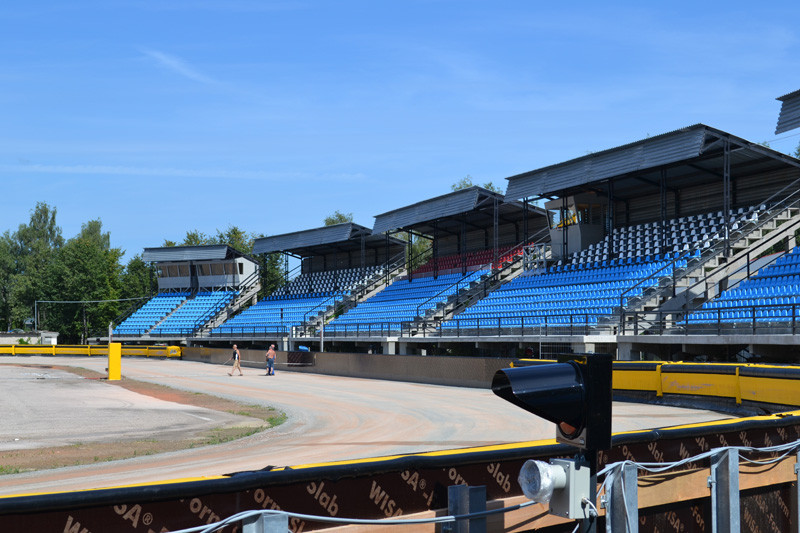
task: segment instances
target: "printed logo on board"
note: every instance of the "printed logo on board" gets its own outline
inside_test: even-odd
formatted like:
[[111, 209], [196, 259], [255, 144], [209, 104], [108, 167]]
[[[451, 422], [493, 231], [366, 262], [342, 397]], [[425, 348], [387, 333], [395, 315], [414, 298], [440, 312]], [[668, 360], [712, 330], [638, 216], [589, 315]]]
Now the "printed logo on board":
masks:
[[421, 477], [418, 471], [413, 471], [406, 470], [401, 473], [401, 477], [413, 490], [415, 494], [420, 494], [425, 501], [427, 506], [430, 507], [434, 494], [433, 487], [428, 487], [428, 483], [426, 479]]
[[333, 497], [323, 490], [325, 486], [324, 482], [317, 483], [312, 481], [306, 488], [309, 494], [313, 496], [317, 503], [333, 517], [338, 514], [338, 505], [336, 502], [337, 497], [334, 493]]
[[506, 473], [503, 473], [500, 467], [500, 463], [490, 463], [487, 467], [487, 471], [498, 484], [506, 494], [511, 491], [510, 474]]
[[373, 479], [370, 491], [369, 498], [387, 517], [398, 516], [402, 515], [403, 511], [384, 489], [375, 481]]

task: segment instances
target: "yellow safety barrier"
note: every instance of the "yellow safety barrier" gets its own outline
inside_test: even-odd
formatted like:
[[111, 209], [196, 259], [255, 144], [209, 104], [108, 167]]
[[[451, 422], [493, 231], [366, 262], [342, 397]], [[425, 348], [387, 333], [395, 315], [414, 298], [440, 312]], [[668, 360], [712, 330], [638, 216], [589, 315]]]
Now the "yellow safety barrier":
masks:
[[[108, 345], [0, 345], [0, 355], [42, 355], [63, 356], [67, 355], [88, 356], [108, 356]], [[128, 356], [180, 358], [182, 354], [180, 346], [151, 346], [129, 345], [121, 347], [121, 356]]]

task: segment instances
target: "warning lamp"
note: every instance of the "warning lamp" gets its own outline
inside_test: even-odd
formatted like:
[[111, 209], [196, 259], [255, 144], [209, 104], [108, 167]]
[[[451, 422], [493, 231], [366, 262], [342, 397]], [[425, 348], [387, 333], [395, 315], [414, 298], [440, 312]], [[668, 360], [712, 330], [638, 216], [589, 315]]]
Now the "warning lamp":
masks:
[[602, 450], [611, 448], [612, 362], [609, 354], [587, 354], [582, 355], [569, 355], [570, 359], [563, 362], [511, 368], [498, 371], [492, 381], [492, 391], [502, 398], [557, 425], [556, 440], [585, 450]]

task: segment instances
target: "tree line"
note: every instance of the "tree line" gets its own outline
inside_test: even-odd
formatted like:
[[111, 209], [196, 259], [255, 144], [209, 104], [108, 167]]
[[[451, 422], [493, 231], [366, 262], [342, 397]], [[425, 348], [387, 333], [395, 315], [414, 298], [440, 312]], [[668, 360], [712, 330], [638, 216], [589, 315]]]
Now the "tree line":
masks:
[[[0, 236], [0, 329], [11, 331], [49, 330], [59, 332], [59, 343], [85, 343], [88, 336], [105, 335], [109, 323], [158, 292], [157, 278], [154, 266], [143, 261], [140, 254], [133, 256], [126, 264], [122, 263], [124, 251], [111, 245], [110, 233], [104, 230], [100, 219], [86, 221], [76, 236], [65, 239], [57, 222], [57, 209], [44, 202], [38, 202], [26, 223], [21, 223], [15, 231], [7, 230]], [[210, 237], [196, 230], [188, 231], [182, 242], [164, 241], [163, 246], [226, 244], [243, 253], [250, 254], [257, 235], [247, 233], [234, 225]], [[283, 284], [284, 274], [278, 253], [253, 258], [261, 265], [261, 294], [267, 295]]]
[[[59, 332], [59, 343], [85, 343], [88, 336], [104, 336], [109, 325], [158, 292], [156, 267], [143, 261], [140, 254], [135, 255], [125, 264], [121, 263], [126, 252], [111, 245], [110, 233], [104, 230], [100, 219], [86, 221], [76, 236], [65, 239], [56, 219], [58, 209], [40, 201], [31, 211], [28, 222], [20, 224], [15, 231], [7, 230], [0, 236], [0, 331], [29, 331], [35, 328]], [[261, 275], [260, 297], [267, 296], [285, 283], [285, 272], [281, 254], [252, 256], [253, 242], [265, 235], [248, 233], [235, 225], [211, 235], [195, 230], [187, 231], [182, 241], [165, 240], [161, 246], [195, 246], [224, 244], [250, 256], [259, 263]], [[430, 237], [403, 232], [395, 236], [410, 243], [407, 258], [413, 268], [427, 261], [431, 246]], [[336, 211], [322, 220], [326, 226], [353, 221], [353, 214]], [[452, 192], [473, 186], [472, 177], [468, 175], [451, 186]], [[501, 192], [495, 184], [488, 182], [482, 186], [496, 192]]]

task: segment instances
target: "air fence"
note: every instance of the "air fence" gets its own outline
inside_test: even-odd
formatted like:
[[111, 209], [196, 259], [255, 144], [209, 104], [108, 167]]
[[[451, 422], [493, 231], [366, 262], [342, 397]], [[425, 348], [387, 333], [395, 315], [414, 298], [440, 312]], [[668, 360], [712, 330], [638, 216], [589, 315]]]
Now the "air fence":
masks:
[[[278, 520], [296, 533], [334, 527], [341, 531], [343, 518], [348, 531], [381, 531], [371, 520], [394, 525], [385, 531], [465, 531], [480, 531], [483, 523], [487, 531], [575, 531], [576, 520], [550, 514], [542, 504], [526, 504], [516, 477], [526, 459], [572, 458], [575, 450], [552, 440], [537, 441], [323, 464], [276, 467], [203, 479], [89, 491], [0, 498], [0, 531], [258, 531], [269, 531]], [[723, 365], [649, 362], [615, 362], [613, 382], [616, 399], [712, 408], [741, 415], [736, 419], [614, 434], [611, 449], [598, 453], [600, 496], [592, 505], [598, 531], [737, 531], [774, 532], [798, 531], [798, 456], [800, 433], [800, 368], [762, 365]], [[465, 507], [452, 486], [476, 488], [477, 499]], [[423, 520], [403, 525], [392, 521]], [[484, 508], [492, 513], [473, 514]]]

